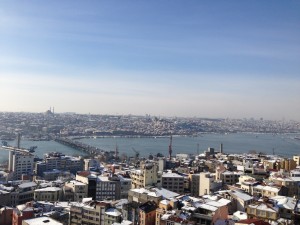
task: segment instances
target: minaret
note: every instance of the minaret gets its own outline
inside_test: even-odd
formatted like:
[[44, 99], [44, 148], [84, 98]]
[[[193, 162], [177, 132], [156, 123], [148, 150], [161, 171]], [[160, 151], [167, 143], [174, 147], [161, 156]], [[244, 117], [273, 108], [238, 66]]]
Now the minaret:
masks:
[[169, 160], [171, 160], [172, 152], [172, 134], [170, 137], [169, 151]]

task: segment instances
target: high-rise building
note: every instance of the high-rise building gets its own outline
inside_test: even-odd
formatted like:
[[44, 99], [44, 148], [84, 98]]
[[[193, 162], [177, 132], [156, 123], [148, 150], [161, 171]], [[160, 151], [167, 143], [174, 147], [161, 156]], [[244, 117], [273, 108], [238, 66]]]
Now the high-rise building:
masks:
[[33, 175], [34, 155], [30, 153], [13, 151], [10, 151], [9, 154], [9, 165], [8, 169], [9, 171], [13, 171], [13, 177], [15, 180], [23, 178], [22, 177], [22, 175]]

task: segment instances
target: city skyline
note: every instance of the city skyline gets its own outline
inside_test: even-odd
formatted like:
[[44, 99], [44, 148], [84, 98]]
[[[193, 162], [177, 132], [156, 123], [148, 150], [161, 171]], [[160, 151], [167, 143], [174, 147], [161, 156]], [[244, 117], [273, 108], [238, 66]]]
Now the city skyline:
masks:
[[56, 112], [68, 112], [102, 114], [125, 114], [220, 118], [239, 118], [292, 119], [300, 121], [300, 40], [300, 2], [290, 2], [274, 1], [270, 4], [259, 1], [243, 2], [238, 1], [214, 2], [181, 1], [123, 2], [111, 1], [107, 2], [89, 1], [52, 1], [46, 4], [38, 1], [21, 2], [3, 1], [0, 5], [0, 80], [1, 111], [42, 112], [54, 105]]

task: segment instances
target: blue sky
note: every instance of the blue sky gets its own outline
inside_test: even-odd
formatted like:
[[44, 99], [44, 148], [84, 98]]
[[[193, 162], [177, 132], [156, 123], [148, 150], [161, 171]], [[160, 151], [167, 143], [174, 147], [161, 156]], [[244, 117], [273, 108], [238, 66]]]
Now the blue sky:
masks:
[[58, 112], [71, 111], [81, 113], [114, 114], [146, 114], [170, 116], [226, 117], [235, 118], [250, 117], [276, 119], [300, 119], [300, 1], [294, 1], [143, 1], [53, 1], [0, 1], [0, 111], [20, 111], [41, 112], [53, 105]]

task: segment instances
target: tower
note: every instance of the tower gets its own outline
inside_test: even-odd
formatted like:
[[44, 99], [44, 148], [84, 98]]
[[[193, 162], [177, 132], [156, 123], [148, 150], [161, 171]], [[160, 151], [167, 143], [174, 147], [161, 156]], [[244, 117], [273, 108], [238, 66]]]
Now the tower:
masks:
[[220, 153], [223, 154], [223, 144], [221, 142], [220, 147]]
[[169, 160], [171, 160], [172, 152], [172, 134], [170, 137], [169, 151]]

